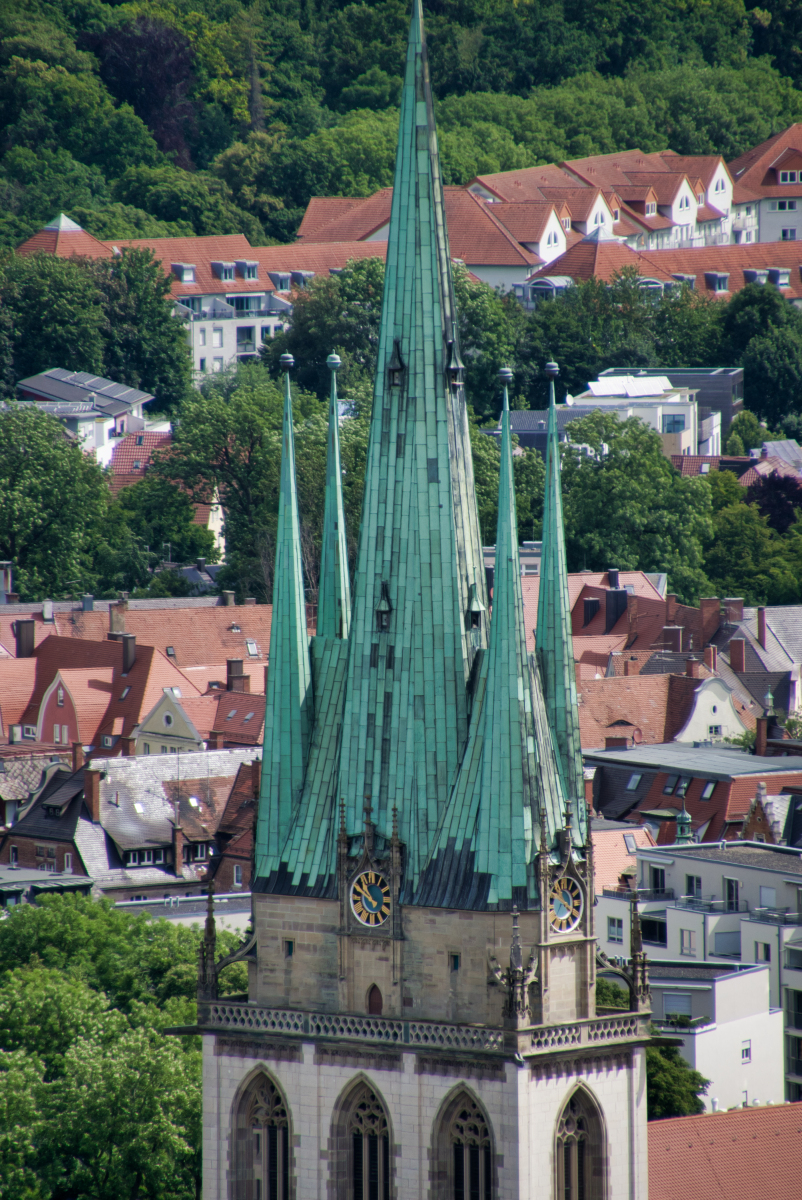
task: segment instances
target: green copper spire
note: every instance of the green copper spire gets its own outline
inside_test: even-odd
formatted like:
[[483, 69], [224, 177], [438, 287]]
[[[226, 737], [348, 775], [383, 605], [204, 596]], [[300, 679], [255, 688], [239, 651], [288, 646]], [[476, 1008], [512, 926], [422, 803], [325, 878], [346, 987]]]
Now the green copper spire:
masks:
[[693, 843], [692, 825], [691, 818], [685, 807], [684, 798], [681, 812], [677, 814], [676, 821], [676, 828], [675, 845], [687, 845]]
[[267, 875], [277, 862], [304, 781], [311, 724], [313, 719], [312, 681], [302, 565], [294, 454], [294, 441], [289, 370], [293, 363], [292, 355], [282, 355], [281, 362], [286, 371], [283, 423], [281, 476], [274, 576], [272, 621], [266, 691], [265, 729], [256, 846], [256, 875]]
[[534, 864], [543, 811], [547, 836], [552, 839], [562, 824], [564, 800], [548, 725], [544, 717], [536, 665], [527, 652], [515, 501], [507, 383], [513, 375], [506, 367], [500, 374], [504, 384], [495, 567], [489, 646], [480, 667], [467, 750], [417, 898], [422, 903], [459, 907], [531, 907], [538, 901]]
[[536, 649], [548, 718], [555, 742], [564, 792], [572, 804], [577, 842], [584, 844], [587, 833], [587, 824], [572, 634], [571, 612], [568, 589], [560, 474], [560, 463], [554, 381], [558, 372], [557, 364], [548, 363], [546, 369], [550, 377], [550, 392], [541, 562], [536, 639]]
[[407, 882], [415, 881], [448, 800], [467, 735], [470, 705], [468, 683], [476, 651], [485, 644], [485, 628], [471, 628], [472, 595], [486, 609], [486, 593], [434, 118], [420, 1], [414, 0], [404, 79], [364, 499], [354, 594], [337, 803], [344, 802], [349, 836], [362, 833], [364, 799], [369, 796], [378, 835], [390, 838], [393, 806], [397, 808], [400, 839], [405, 843]]
[[343, 503], [339, 434], [339, 415], [337, 399], [337, 374], [341, 361], [337, 354], [330, 354], [327, 361], [331, 374], [324, 522], [316, 632], [318, 636], [347, 638], [350, 630], [351, 604], [347, 544]]

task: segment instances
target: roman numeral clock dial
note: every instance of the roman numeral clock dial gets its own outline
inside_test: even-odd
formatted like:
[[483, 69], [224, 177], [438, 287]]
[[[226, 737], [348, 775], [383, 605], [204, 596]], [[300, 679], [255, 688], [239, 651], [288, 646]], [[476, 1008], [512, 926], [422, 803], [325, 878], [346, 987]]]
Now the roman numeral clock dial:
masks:
[[568, 932], [575, 928], [581, 918], [583, 906], [582, 890], [575, 880], [567, 876], [563, 876], [555, 881], [549, 895], [549, 906], [551, 927], [557, 932]]
[[358, 876], [351, 886], [351, 904], [353, 913], [362, 924], [373, 927], [381, 925], [386, 921], [390, 913], [391, 906], [389, 885], [382, 874], [372, 871], [365, 871]]

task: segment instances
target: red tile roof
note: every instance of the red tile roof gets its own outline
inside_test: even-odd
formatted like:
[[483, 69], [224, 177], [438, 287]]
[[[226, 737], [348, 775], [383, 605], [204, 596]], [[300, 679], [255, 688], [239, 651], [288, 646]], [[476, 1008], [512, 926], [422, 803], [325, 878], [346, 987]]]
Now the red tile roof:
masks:
[[630, 739], [632, 744], [650, 745], [672, 741], [684, 726], [693, 708], [695, 692], [700, 683], [699, 679], [676, 675], [639, 675], [613, 676], [600, 679], [580, 679], [581, 702], [579, 709], [582, 750], [604, 749], [607, 737]]
[[543, 199], [542, 187], [576, 188], [576, 179], [558, 166], [551, 164], [546, 165], [478, 176], [467, 186], [478, 184], [502, 200], [513, 202]]
[[651, 189], [655, 194], [658, 204], [666, 206], [672, 204], [684, 182], [690, 183], [684, 173], [641, 171], [628, 172], [628, 177], [631, 183], [637, 187], [645, 187]]
[[723, 165], [729, 175], [729, 171], [721, 155], [683, 156], [667, 150], [662, 152], [657, 156], [663, 160], [668, 170], [684, 172], [694, 180], [699, 179], [706, 189], [709, 186], [719, 165]]
[[774, 476], [790, 478], [802, 486], [802, 475], [793, 466], [776, 456], [769, 455], [765, 458], [753, 460], [751, 467], [738, 477], [738, 481], [742, 486], [747, 487], [761, 480]]
[[710, 471], [718, 471], [723, 457], [727, 463], [742, 463], [746, 466], [753, 461], [747, 456], [735, 456], [727, 455], [723, 456], [677, 455], [671, 455], [672, 465], [684, 476], [697, 476], [703, 473], [700, 467], [707, 465]]
[[543, 197], [549, 201], [557, 203], [561, 201], [567, 203], [570, 209], [573, 221], [581, 223], [587, 221], [601, 193], [599, 188], [570, 186], [554, 187], [545, 186], [540, 189]]
[[[685, 806], [690, 815], [693, 831], [706, 827], [702, 842], [708, 843], [735, 838], [744, 821], [757, 794], [758, 783], [767, 781], [761, 774], [760, 758], [755, 758], [752, 774], [729, 779], [718, 779], [709, 800], [701, 800], [701, 794], [707, 781], [701, 774], [692, 778], [685, 797]], [[638, 805], [634, 814], [637, 820], [650, 810], [680, 808], [682, 800], [671, 794], [663, 794], [666, 782], [672, 772], [661, 771], [655, 776], [646, 796]], [[802, 770], [771, 775], [769, 782], [773, 795], [802, 787]], [[662, 844], [666, 839], [662, 836], [657, 839]]]
[[296, 235], [298, 239], [316, 242], [319, 234], [324, 227], [338, 218], [343, 217], [353, 209], [361, 206], [364, 201], [364, 197], [312, 197], [309, 201], [302, 220]]
[[648, 1200], [787, 1200], [799, 1192], [799, 1164], [802, 1157], [802, 1103], [740, 1109], [729, 1112], [648, 1121]]
[[23, 713], [27, 707], [36, 679], [36, 658], [19, 659], [3, 657], [0, 661], [0, 733], [5, 741], [9, 740], [11, 726], [21, 723]]
[[669, 281], [672, 276], [666, 270], [658, 267], [652, 261], [655, 252], [650, 252], [650, 258], [615, 240], [599, 240], [592, 236], [583, 239], [567, 249], [564, 253], [531, 275], [531, 280], [554, 276], [568, 276], [576, 280], [587, 280], [593, 277], [607, 282], [627, 267], [634, 267], [642, 275]]
[[[464, 188], [447, 187], [444, 193], [450, 250], [453, 256], [470, 265], [535, 265], [540, 261], [536, 256], [525, 250], [492, 213], [492, 207]], [[342, 212], [339, 206], [332, 206], [332, 212], [338, 214], [329, 222], [324, 224], [322, 217], [324, 206], [321, 199], [317, 200], [310, 225], [320, 243], [351, 241], [360, 246], [389, 222], [393, 190], [387, 187]], [[303, 222], [298, 234], [305, 239], [298, 246], [308, 244], [308, 237], [304, 237]], [[386, 247], [386, 241], [367, 244]]]
[[213, 261], [232, 262], [239, 260], [256, 261], [257, 253], [243, 234], [213, 236], [194, 236], [170, 238], [151, 238], [108, 241], [104, 244], [110, 249], [138, 248], [152, 250], [155, 257], [161, 261], [167, 275], [172, 275], [172, 263], [183, 263], [195, 266], [195, 283], [188, 284], [173, 276], [172, 291], [173, 298], [192, 297], [228, 291], [232, 293], [271, 292], [275, 290], [270, 278], [247, 280], [238, 276], [233, 280], [224, 282], [215, 275], [211, 265]]
[[27, 256], [39, 252], [49, 253], [61, 258], [79, 256], [92, 258], [111, 257], [113, 252], [110, 248], [80, 227], [62, 229], [56, 228], [56, 222], [49, 227], [44, 227], [18, 247], [16, 253], [21, 256]]
[[136, 483], [144, 477], [154, 451], [170, 444], [172, 436], [169, 432], [145, 432], [141, 433], [130, 433], [118, 441], [114, 447], [110, 463], [109, 487], [115, 497], [123, 488]]
[[772, 168], [782, 159], [789, 148], [802, 149], [802, 124], [793, 124], [780, 133], [774, 135], [729, 163], [729, 170], [738, 185], [746, 188], [760, 196], [767, 196], [795, 194], [794, 189], [787, 186], [776, 186]]
[[263, 271], [312, 271], [318, 274], [328, 273], [333, 269], [343, 269], [351, 259], [378, 258], [385, 260], [387, 241], [337, 240], [324, 239], [316, 244], [306, 241], [293, 243], [286, 246], [275, 246], [256, 248], [252, 251], [252, 258], [258, 260]]
[[246, 693], [227, 692], [216, 697], [216, 709], [213, 728], [224, 735], [224, 746], [261, 745], [264, 728], [265, 696]]
[[624, 840], [625, 835], [633, 837], [638, 848], [648, 849], [656, 844], [648, 828], [642, 827], [624, 830], [612, 822], [610, 828], [605, 829], [603, 820], [594, 821], [591, 833], [593, 848], [593, 861], [595, 890], [600, 893], [603, 888], [617, 888], [624, 872], [631, 873], [636, 870], [636, 858], [629, 851]]
[[550, 216], [557, 211], [554, 203], [545, 201], [528, 201], [516, 203], [495, 203], [489, 207], [492, 214], [519, 243], [536, 243], [540, 241], [544, 233]]

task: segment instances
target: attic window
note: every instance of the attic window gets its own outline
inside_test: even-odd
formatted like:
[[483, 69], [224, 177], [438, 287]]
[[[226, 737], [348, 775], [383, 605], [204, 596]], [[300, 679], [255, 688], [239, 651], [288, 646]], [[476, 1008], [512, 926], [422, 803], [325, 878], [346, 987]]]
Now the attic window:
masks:
[[227, 720], [231, 720], [237, 713], [237, 711], [238, 710], [234, 709], [229, 711], [227, 715]]
[[709, 474], [710, 470], [710, 463], [702, 463], [700, 466], [700, 474]]
[[246, 722], [250, 721], [254, 716], [255, 714], [254, 712], [250, 712], [244, 717], [243, 721]]
[[626, 833], [624, 836], [625, 845], [628, 852], [634, 855], [637, 849], [637, 845], [635, 835], [632, 833]]
[[198, 798], [194, 796], [189, 796], [189, 804], [194, 808], [200, 808], [200, 802]]
[[716, 785], [713, 780], [706, 782], [700, 797], [703, 800], [708, 800], [711, 798]]
[[798, 180], [798, 171], [785, 170], [787, 171], [780, 171], [780, 184], [796, 183]]
[[387, 582], [382, 581], [381, 586], [381, 593], [379, 602], [375, 611], [376, 619], [376, 627], [379, 632], [386, 632], [389, 628], [390, 614], [392, 610]]
[[175, 650], [173, 646], [169, 645], [166, 648], [166, 654], [170, 657], [175, 657]]
[[114, 738], [110, 735], [103, 735], [102, 740], [102, 744], [104, 748], [111, 748], [114, 743]]
[[141, 460], [135, 460], [133, 463], [133, 469], [135, 470], [139, 470], [142, 468], [142, 464]]
[[234, 623], [228, 627], [230, 632], [241, 633], [241, 628], [238, 624]]
[[246, 639], [246, 645], [249, 656], [257, 656], [258, 654], [257, 644], [255, 640], [251, 639]]
[[627, 785], [627, 790], [632, 791], [637, 789], [643, 777], [642, 774], [635, 773], [631, 775]]
[[645, 206], [645, 211], [647, 216], [652, 216], [656, 214], [657, 207], [656, 202], [647, 202]]
[[136, 446], [143, 446], [144, 442], [144, 435], [139, 433], [136, 437], [136, 443], [135, 441]]
[[139, 802], [134, 802], [133, 806], [135, 811], [140, 815], [144, 815], [144, 806]]
[[690, 781], [690, 777], [681, 777], [675, 794], [680, 797], [684, 797], [687, 791]]
[[126, 686], [120, 696], [120, 701], [125, 700], [131, 690], [131, 686]]
[[570, 218], [564, 218], [562, 221], [563, 228], [567, 231], [570, 231], [571, 223]]
[[59, 687], [57, 691], [57, 706], [64, 706], [64, 691], [63, 687]]
[[663, 794], [667, 795], [672, 794], [679, 778], [677, 775], [668, 775], [665, 785], [663, 789]]

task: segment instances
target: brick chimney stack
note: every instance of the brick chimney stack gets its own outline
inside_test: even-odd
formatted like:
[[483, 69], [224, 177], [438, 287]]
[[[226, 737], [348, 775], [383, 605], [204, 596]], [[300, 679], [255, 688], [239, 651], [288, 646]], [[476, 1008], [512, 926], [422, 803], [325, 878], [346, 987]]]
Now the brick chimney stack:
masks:
[[756, 731], [755, 754], [757, 756], [763, 757], [767, 756], [768, 717], [764, 716], [759, 716], [756, 722]]
[[704, 660], [705, 664], [711, 672], [716, 673], [717, 671], [717, 646], [706, 646], [704, 653]]
[[184, 835], [180, 823], [179, 801], [175, 799], [174, 804], [173, 831], [172, 841], [173, 843], [173, 857], [174, 873], [177, 878], [183, 878], [183, 865]]
[[82, 742], [72, 742], [72, 765], [73, 773], [77, 771], [84, 765], [84, 752]]
[[741, 638], [733, 638], [729, 644], [730, 664], [733, 671], [740, 674], [745, 672], [745, 640]]
[[689, 658], [686, 662], [686, 676], [693, 678], [701, 678], [701, 663], [695, 658]]
[[763, 605], [757, 608], [757, 636], [760, 646], [766, 650], [766, 609]]

